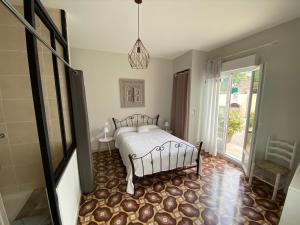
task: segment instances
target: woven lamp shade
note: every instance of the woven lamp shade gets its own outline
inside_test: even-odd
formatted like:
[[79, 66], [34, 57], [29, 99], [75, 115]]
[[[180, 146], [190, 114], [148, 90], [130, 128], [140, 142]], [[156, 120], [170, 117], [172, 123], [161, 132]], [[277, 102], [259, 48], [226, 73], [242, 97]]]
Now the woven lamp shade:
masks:
[[138, 39], [135, 43], [132, 49], [129, 53], [128, 56], [128, 60], [130, 64], [133, 69], [147, 69], [148, 66], [150, 61], [150, 55], [143, 44], [141, 40], [138, 37]]

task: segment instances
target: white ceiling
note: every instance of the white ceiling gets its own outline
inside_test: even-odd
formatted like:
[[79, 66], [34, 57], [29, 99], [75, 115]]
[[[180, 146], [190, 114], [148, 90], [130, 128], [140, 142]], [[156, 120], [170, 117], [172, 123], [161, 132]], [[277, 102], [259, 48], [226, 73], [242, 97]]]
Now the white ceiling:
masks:
[[[296, 18], [300, 16], [300, 0], [144, 0], [141, 6], [141, 38], [152, 57], [175, 58], [188, 50], [193, 49], [208, 51], [266, 29]], [[56, 8], [62, 8], [66, 10], [69, 16], [68, 27], [70, 35], [70, 43], [71, 47], [101, 50], [113, 52], [128, 53], [136, 40], [137, 36], [137, 7], [133, 0], [41, 0], [47, 7]]]

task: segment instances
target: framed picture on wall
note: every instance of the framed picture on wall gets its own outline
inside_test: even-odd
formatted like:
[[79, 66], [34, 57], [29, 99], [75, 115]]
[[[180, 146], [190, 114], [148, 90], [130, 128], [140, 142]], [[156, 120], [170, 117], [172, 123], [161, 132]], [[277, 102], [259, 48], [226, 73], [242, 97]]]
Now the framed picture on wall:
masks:
[[145, 107], [145, 81], [141, 79], [125, 79], [121, 78], [123, 79], [119, 79], [120, 93], [120, 103], [122, 108], [135, 107]]

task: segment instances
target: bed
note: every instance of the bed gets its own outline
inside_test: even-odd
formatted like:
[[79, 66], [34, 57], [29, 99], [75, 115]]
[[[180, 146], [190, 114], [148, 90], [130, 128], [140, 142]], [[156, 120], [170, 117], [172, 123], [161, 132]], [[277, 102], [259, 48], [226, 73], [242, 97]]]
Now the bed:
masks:
[[200, 144], [198, 149], [193, 145], [185, 141], [180, 139], [161, 129], [157, 126], [159, 118], [159, 114], [155, 117], [151, 117], [147, 115], [139, 114], [135, 114], [120, 120], [113, 118], [115, 129], [114, 135], [116, 148], [119, 149], [120, 154], [127, 171], [127, 192], [130, 194], [134, 194], [136, 181], [138, 177], [142, 177], [150, 174], [182, 168], [196, 166], [197, 168], [197, 175], [199, 175], [200, 167], [200, 151], [202, 144]]

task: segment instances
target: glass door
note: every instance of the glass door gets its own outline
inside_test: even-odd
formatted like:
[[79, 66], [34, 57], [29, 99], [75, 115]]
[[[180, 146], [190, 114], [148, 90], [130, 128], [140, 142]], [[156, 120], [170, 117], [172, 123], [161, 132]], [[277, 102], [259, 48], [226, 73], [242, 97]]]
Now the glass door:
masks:
[[256, 122], [258, 118], [259, 98], [259, 94], [261, 90], [262, 76], [262, 66], [253, 66], [251, 67], [238, 69], [238, 70], [223, 72], [220, 79], [218, 109], [218, 129], [217, 142], [218, 152], [238, 163], [243, 167], [246, 175], [248, 175], [255, 142]]
[[226, 149], [227, 130], [228, 124], [228, 115], [229, 111], [228, 110], [230, 103], [230, 92], [232, 84], [231, 73], [226, 72], [221, 74], [220, 81], [219, 89], [218, 110], [218, 121], [217, 142], [217, 148], [219, 153], [225, 153]]
[[248, 176], [249, 174], [251, 163], [252, 157], [253, 159], [255, 144], [255, 140], [257, 128], [257, 124], [259, 113], [259, 108], [262, 85], [263, 69], [263, 65], [261, 65], [257, 67], [252, 71], [250, 93], [248, 100], [248, 103], [247, 116], [245, 134], [245, 138], [242, 156], [241, 164], [246, 175]]

